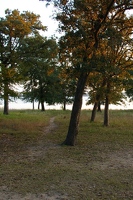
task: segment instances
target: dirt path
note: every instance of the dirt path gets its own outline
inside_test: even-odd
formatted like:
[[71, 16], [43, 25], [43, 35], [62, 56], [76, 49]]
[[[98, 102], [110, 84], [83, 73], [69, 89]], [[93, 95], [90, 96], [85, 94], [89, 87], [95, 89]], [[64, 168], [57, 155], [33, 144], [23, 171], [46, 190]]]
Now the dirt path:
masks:
[[55, 119], [55, 117], [52, 117], [49, 122], [49, 125], [44, 128], [46, 129], [43, 129], [43, 133], [41, 139], [38, 141], [37, 146], [32, 146], [28, 147], [26, 155], [27, 154], [29, 158], [29, 159], [33, 161], [34, 160], [35, 160], [40, 157], [43, 158], [44, 155], [45, 157], [45, 153], [49, 150], [50, 146], [53, 148], [54, 144], [52, 144], [48, 142], [46, 146], [46, 144], [44, 144], [44, 137], [45, 135], [50, 133], [55, 130], [57, 126], [54, 121]]
[[[67, 200], [67, 197], [61, 194], [56, 194], [52, 195], [46, 194], [33, 194], [29, 193], [25, 196], [22, 195], [14, 192], [11, 192], [6, 186], [2, 186], [1, 188], [0, 186], [0, 200]], [[26, 152], [26, 156], [28, 160], [29, 159], [32, 160], [32, 161], [37, 159], [38, 157], [42, 157], [44, 154], [44, 149], [46, 152], [46, 148], [49, 148], [43, 145], [43, 140], [42, 137], [40, 141], [39, 139], [38, 145], [33, 147], [33, 146], [28, 148]], [[44, 134], [42, 135], [45, 135], [49, 133], [54, 130], [57, 126], [54, 121], [55, 119], [55, 117], [52, 117], [49, 122], [49, 124], [44, 130]]]
[[23, 196], [19, 194], [8, 191], [8, 189], [4, 187], [5, 188], [1, 187], [3, 188], [0, 188], [0, 200], [67, 200], [67, 197], [66, 196], [62, 196], [58, 194], [53, 195], [55, 196], [50, 196], [46, 194], [30, 194], [30, 193], [25, 196]]
[[47, 134], [55, 129], [57, 126], [54, 121], [55, 119], [55, 117], [52, 117], [49, 122], [49, 125], [46, 127], [45, 128], [44, 133]]

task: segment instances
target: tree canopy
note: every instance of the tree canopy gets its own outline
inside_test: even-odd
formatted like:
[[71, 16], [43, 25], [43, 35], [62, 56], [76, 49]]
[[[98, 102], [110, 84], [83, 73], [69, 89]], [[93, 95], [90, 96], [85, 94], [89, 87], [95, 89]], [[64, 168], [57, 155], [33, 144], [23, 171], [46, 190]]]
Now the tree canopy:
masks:
[[48, 38], [39, 35], [35, 35], [35, 36], [27, 38], [24, 39], [21, 44], [20, 53], [20, 55], [23, 51], [25, 53], [20, 57], [22, 57], [22, 61], [21, 65], [22, 73], [23, 74], [25, 78], [24, 85], [24, 93], [23, 91], [24, 96], [23, 97], [29, 101], [33, 102], [34, 100], [40, 102], [42, 107], [43, 112], [44, 110], [44, 102], [48, 102], [53, 101], [49, 98], [53, 96], [49, 94], [51, 93], [54, 94], [55, 89], [51, 90], [54, 85], [54, 80], [56, 83], [56, 78], [55, 74], [56, 74], [57, 59], [58, 47], [55, 40], [51, 38], [52, 39], [46, 39]]
[[14, 88], [14, 85], [18, 83], [21, 79], [21, 75], [19, 69], [19, 63], [21, 59], [20, 54], [18, 54], [18, 50], [20, 46], [20, 42], [25, 38], [31, 35], [38, 34], [40, 30], [46, 31], [46, 27], [42, 25], [41, 21], [38, 20], [40, 16], [30, 12], [26, 11], [25, 11], [21, 13], [17, 10], [10, 11], [8, 8], [5, 12], [5, 18], [0, 18], [0, 65], [1, 71], [0, 69], [1, 83], [1, 96], [4, 100], [4, 114], [8, 114], [8, 107], [9, 97], [12, 96], [17, 96], [17, 94]]

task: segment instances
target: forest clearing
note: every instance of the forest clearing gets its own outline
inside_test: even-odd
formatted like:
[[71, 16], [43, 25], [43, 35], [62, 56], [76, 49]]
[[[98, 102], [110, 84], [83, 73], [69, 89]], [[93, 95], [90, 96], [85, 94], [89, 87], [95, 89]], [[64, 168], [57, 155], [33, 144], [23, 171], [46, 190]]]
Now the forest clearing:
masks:
[[36, 110], [12, 110], [9, 115], [3, 115], [2, 110], [0, 113], [0, 194], [0, 200], [53, 200], [67, 200], [118, 199], [133, 199], [133, 122], [133, 110], [110, 110], [110, 125], [107, 127], [103, 126], [103, 111], [97, 113], [95, 122], [90, 123], [91, 110], [82, 110], [77, 143], [75, 146], [70, 146], [62, 145], [67, 133], [71, 112], [68, 110], [64, 111], [60, 110], [47, 110], [43, 112]]

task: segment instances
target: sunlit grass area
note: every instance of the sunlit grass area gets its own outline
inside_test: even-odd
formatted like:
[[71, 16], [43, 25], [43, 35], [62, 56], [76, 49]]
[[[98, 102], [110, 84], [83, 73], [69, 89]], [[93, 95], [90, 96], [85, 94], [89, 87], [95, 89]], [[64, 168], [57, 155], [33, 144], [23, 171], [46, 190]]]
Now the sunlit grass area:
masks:
[[121, 111], [110, 111], [110, 123], [109, 127], [103, 127], [103, 113], [97, 113], [96, 119], [94, 123], [90, 123], [91, 110], [83, 110], [81, 113], [81, 117], [77, 145], [73, 147], [61, 145], [65, 139], [69, 125], [70, 115], [70, 111], [52, 110], [47, 110], [43, 112], [37, 110], [33, 111], [29, 110], [16, 110], [9, 113], [11, 115], [4, 116], [1, 111], [0, 115], [0, 187], [7, 187], [9, 191], [25, 195], [28, 193], [37, 194], [41, 194], [46, 193], [50, 195], [55, 194], [65, 195], [68, 200], [112, 199], [133, 199], [133, 124], [133, 110]]

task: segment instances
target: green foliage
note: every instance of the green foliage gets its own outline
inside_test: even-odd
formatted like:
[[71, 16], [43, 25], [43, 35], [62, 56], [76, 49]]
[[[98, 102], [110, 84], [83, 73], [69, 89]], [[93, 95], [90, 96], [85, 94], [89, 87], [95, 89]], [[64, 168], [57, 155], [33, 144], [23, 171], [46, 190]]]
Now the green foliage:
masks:
[[[132, 2], [117, 2], [115, 7], [113, 1], [108, 2], [103, 0], [99, 2], [89, 1], [80, 1], [74, 0], [74, 4], [70, 1], [62, 1], [56, 6], [60, 7], [60, 11], [58, 12], [56, 18], [59, 22], [59, 30], [66, 33], [61, 37], [59, 42], [60, 48], [60, 58], [62, 62], [68, 61], [70, 64], [66, 67], [69, 69], [69, 73], [73, 73], [75, 77], [79, 77], [81, 73], [90, 73], [88, 80], [88, 85], [92, 90], [93, 96], [91, 101], [94, 102], [97, 97], [96, 96], [100, 95], [100, 100], [104, 101], [106, 95], [108, 95], [111, 103], [116, 103], [123, 98], [122, 92], [124, 88], [123, 81], [125, 79], [129, 79], [129, 70], [132, 69], [132, 38], [131, 40], [133, 17], [131, 16], [126, 16], [125, 10], [132, 8]], [[122, 13], [121, 8], [123, 11]]]
[[[43, 26], [39, 20], [40, 15], [36, 15], [27, 11], [22, 12], [21, 14], [18, 10], [14, 10], [12, 11], [8, 9], [5, 12], [5, 18], [0, 18], [0, 71], [1, 83], [0, 81], [1, 87], [1, 96], [6, 102], [8, 104], [9, 96], [13, 96], [15, 97], [17, 93], [14, 89], [14, 85], [18, 84], [19, 82], [22, 78], [19, 68], [21, 59], [20, 54], [18, 54], [18, 50], [20, 47], [20, 42], [25, 38], [32, 34], [38, 34], [39, 29], [40, 30], [46, 30], [46, 27]], [[8, 114], [8, 110], [6, 111]], [[8, 109], [8, 106], [7, 107], [6, 109]]]
[[54, 84], [56, 85], [57, 80], [58, 82], [58, 77], [56, 72], [57, 64], [57, 59], [58, 47], [55, 40], [53, 39], [48, 39], [39, 35], [35, 35], [34, 37], [30, 37], [23, 40], [21, 44], [20, 55], [22, 51], [22, 60], [21, 67], [22, 73], [25, 78], [24, 87], [23, 97], [25, 100], [32, 101], [34, 100], [40, 102], [49, 102], [48, 100], [52, 94], [55, 90]]
[[[124, 97], [123, 91], [125, 87], [125, 86], [124, 82], [130, 79], [131, 76], [129, 72], [132, 68], [132, 50], [131, 31], [130, 26], [133, 19], [132, 17], [128, 18], [124, 15], [120, 15], [123, 23], [121, 24], [118, 20], [117, 26], [113, 25], [109, 26], [101, 37], [99, 44], [99, 50], [98, 50], [92, 63], [95, 67], [95, 71], [91, 73], [88, 79], [88, 85], [90, 88], [89, 96], [90, 94], [90, 99], [89, 103], [93, 103], [97, 101], [104, 101], [107, 94], [109, 99], [109, 103], [117, 104], [118, 102], [122, 101], [125, 96]], [[129, 29], [125, 31], [126, 27], [129, 27]], [[121, 30], [120, 32], [118, 31]]]

